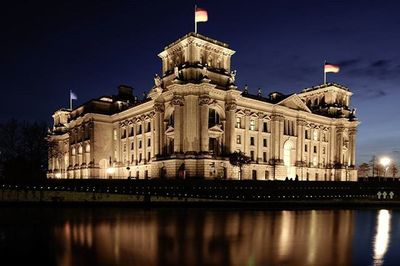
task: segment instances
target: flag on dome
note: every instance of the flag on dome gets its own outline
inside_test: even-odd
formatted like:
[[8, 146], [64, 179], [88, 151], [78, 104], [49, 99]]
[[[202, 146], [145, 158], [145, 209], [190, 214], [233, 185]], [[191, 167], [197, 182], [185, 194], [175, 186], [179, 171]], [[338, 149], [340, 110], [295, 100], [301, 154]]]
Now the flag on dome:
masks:
[[340, 69], [339, 65], [337, 65], [329, 63], [326, 62], [324, 66], [324, 72], [327, 73], [338, 73]]
[[206, 10], [205, 9], [196, 7], [195, 10], [195, 20], [196, 24], [198, 22], [204, 22], [208, 21], [208, 14]]

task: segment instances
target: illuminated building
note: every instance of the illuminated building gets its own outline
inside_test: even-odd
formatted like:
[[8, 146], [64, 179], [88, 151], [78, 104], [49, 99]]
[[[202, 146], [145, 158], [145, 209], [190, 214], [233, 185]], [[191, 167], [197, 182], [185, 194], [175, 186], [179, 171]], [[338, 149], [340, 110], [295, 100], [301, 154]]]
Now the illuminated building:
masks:
[[231, 57], [235, 52], [226, 44], [195, 33], [190, 33], [168, 46], [159, 55], [162, 61], [162, 75], [154, 77], [154, 86], [142, 101], [132, 95], [132, 89], [126, 86], [120, 86], [118, 95], [101, 97], [90, 101], [72, 110], [60, 109], [53, 114], [54, 126], [49, 138], [54, 145], [49, 153], [49, 178], [174, 178], [238, 178], [238, 169], [229, 163], [229, 154], [240, 149], [253, 161], [244, 167], [243, 179], [267, 180], [291, 178], [302, 180], [356, 180], [355, 155], [356, 128], [359, 123], [350, 107], [351, 92], [346, 87], [333, 83], [316, 86], [288, 95], [274, 92], [264, 96], [260, 91], [255, 95], [250, 94], [247, 88], [240, 90], [235, 84], [236, 71], [231, 71]]

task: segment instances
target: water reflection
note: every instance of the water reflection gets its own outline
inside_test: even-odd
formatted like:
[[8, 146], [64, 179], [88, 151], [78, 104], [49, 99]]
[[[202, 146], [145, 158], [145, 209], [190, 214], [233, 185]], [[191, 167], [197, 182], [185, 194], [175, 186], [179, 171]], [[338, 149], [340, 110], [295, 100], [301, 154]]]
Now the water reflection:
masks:
[[374, 261], [374, 265], [379, 266], [377, 265], [382, 265], [384, 261], [384, 257], [388, 248], [390, 240], [391, 217], [391, 213], [387, 210], [380, 210], [377, 217], [376, 234], [374, 240], [374, 253], [373, 257]]
[[56, 244], [57, 265], [88, 265], [92, 264], [111, 265], [129, 264], [134, 265], [297, 265], [351, 265], [353, 222], [353, 212], [344, 210], [340, 211], [279, 211], [275, 212], [253, 211], [208, 211], [196, 209], [179, 211], [170, 210], [148, 211], [130, 210], [122, 211], [112, 216], [97, 212], [68, 218], [61, 224], [54, 227], [54, 237]]

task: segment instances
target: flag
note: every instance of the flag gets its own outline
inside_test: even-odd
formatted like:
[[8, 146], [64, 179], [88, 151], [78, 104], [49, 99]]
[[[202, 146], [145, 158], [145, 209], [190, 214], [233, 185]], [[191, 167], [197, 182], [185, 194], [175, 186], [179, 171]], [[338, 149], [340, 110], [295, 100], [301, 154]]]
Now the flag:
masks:
[[341, 68], [337, 65], [328, 63], [325, 63], [324, 68], [324, 72], [327, 73], [338, 73], [340, 69]]
[[208, 21], [208, 14], [206, 10], [201, 8], [197, 8], [196, 6], [195, 13], [195, 20], [196, 24], [198, 22], [204, 22]]
[[77, 96], [74, 92], [70, 91], [70, 99], [73, 100], [77, 100]]

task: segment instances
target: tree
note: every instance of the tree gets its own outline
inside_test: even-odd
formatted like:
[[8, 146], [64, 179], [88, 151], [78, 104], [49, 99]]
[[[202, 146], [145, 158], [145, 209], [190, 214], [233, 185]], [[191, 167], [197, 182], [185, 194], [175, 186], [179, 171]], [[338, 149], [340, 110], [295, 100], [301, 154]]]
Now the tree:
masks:
[[19, 122], [15, 120], [10, 120], [10, 121], [0, 124], [0, 167], [2, 170], [1, 177], [9, 180], [38, 179], [45, 178], [45, 172], [47, 165], [47, 149], [48, 147], [46, 139], [47, 133], [47, 126], [45, 123], [35, 122], [31, 123], [25, 122]]
[[365, 163], [362, 163], [358, 168], [358, 173], [359, 177], [366, 177], [368, 176], [371, 169], [369, 164]]
[[242, 167], [245, 165], [250, 163], [251, 162], [251, 158], [245, 155], [243, 152], [239, 151], [240, 152], [235, 151], [235, 152], [230, 154], [229, 158], [230, 164], [234, 165], [239, 167], [239, 179], [242, 180]]
[[389, 167], [389, 170], [392, 175], [393, 178], [395, 178], [398, 172], [398, 170], [397, 166], [393, 161], [392, 163]]

